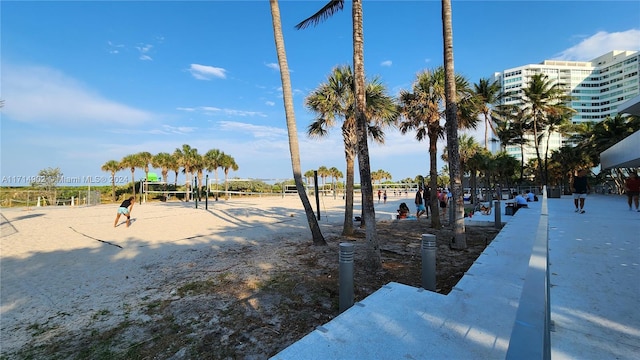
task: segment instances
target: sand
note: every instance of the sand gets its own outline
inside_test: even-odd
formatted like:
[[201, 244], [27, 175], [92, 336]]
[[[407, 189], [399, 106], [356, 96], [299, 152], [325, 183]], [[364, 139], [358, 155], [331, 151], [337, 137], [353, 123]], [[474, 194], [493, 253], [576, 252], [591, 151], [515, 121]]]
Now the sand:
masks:
[[[295, 194], [284, 197], [279, 196], [210, 201], [207, 210], [201, 201], [196, 209], [194, 203], [179, 202], [135, 204], [132, 214], [132, 224], [128, 229], [122, 216], [118, 227], [113, 226], [117, 204], [86, 207], [33, 207], [29, 209], [3, 209], [0, 242], [0, 343], [3, 354], [10, 353], [27, 345], [33, 346], [59, 333], [71, 333], [88, 329], [109, 329], [124, 318], [136, 321], [151, 321], [140, 306], [155, 300], [166, 300], [176, 296], [175, 279], [196, 278], [199, 272], [223, 271], [241, 258], [243, 249], [260, 247], [263, 257], [261, 266], [267, 269], [270, 265], [269, 256], [278, 256], [271, 243], [311, 243], [311, 236], [300, 200]], [[321, 226], [343, 223], [343, 199], [326, 196], [320, 199]], [[377, 219], [390, 219], [400, 203], [410, 201], [408, 197], [398, 197], [376, 206]], [[311, 197], [312, 205], [316, 208], [315, 199]], [[356, 204], [355, 213], [360, 211]]]

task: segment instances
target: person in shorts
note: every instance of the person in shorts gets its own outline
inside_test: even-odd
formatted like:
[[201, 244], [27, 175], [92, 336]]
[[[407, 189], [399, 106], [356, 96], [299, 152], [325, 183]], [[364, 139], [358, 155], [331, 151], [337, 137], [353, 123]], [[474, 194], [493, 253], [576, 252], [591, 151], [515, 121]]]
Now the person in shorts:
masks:
[[[427, 212], [424, 199], [424, 191], [422, 187], [420, 187], [416, 193], [414, 202], [416, 206], [417, 210], [416, 214], [416, 218], [420, 219], [420, 216]], [[428, 218], [428, 213], [427, 216]]]
[[630, 172], [629, 177], [625, 181], [625, 189], [628, 200], [628, 206], [630, 211], [632, 211], [632, 204], [635, 204], [635, 211], [640, 211], [639, 207], [640, 185], [640, 180], [636, 172]]
[[122, 202], [117, 211], [117, 215], [114, 223], [114, 227], [116, 227], [118, 223], [118, 221], [121, 215], [127, 216], [126, 225], [128, 228], [130, 225], [130, 220], [131, 212], [135, 202], [135, 200], [134, 196], [130, 196], [130, 197]]
[[590, 192], [590, 188], [586, 174], [586, 170], [583, 169], [578, 171], [577, 175], [574, 178], [572, 184], [574, 204], [575, 206], [575, 212], [578, 212], [582, 214], [585, 213], [584, 207], [586, 198], [588, 193]]
[[449, 199], [448, 192], [444, 189], [443, 189], [439, 192], [438, 196], [439, 206], [441, 210], [441, 218], [444, 219], [446, 215], [446, 211], [447, 205]]

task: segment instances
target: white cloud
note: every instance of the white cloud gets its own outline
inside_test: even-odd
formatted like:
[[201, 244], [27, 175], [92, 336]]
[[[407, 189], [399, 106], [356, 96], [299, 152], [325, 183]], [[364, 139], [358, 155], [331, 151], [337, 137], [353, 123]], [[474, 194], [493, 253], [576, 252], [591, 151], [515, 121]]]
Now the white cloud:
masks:
[[380, 65], [384, 67], [390, 67], [392, 66], [392, 62], [391, 60], [387, 60], [382, 62], [381, 63]]
[[266, 117], [267, 115], [261, 112], [242, 110], [223, 108], [219, 108], [211, 106], [203, 106], [199, 107], [192, 108], [188, 107], [180, 107], [176, 109], [178, 110], [188, 112], [201, 112], [207, 115], [223, 114], [226, 115], [231, 116], [252, 117], [256, 116], [261, 117]]
[[136, 47], [136, 48], [139, 52], [140, 56], [139, 57], [140, 60], [147, 61], [154, 60], [148, 55], [151, 50], [154, 46], [149, 44], [144, 44], [142, 45]]
[[121, 48], [124, 48], [124, 45], [120, 44], [115, 44], [110, 41], [108, 41], [109, 51], [110, 54], [119, 54]]
[[554, 56], [553, 59], [576, 61], [589, 61], [601, 55], [614, 50], [640, 50], [640, 29], [631, 29], [626, 31], [609, 33], [604, 31], [601, 31], [583, 40], [578, 44]]
[[276, 63], [268, 63], [264, 65], [271, 69], [279, 71], [280, 69], [278, 64]]
[[42, 66], [14, 66], [10, 64], [3, 64], [3, 96], [5, 100], [4, 114], [12, 120], [24, 122], [46, 122], [58, 124], [99, 123], [119, 123], [131, 125], [138, 124], [149, 120], [153, 117], [151, 113], [109, 100], [91, 90], [76, 80], [55, 69]]
[[221, 130], [236, 132], [248, 133], [255, 138], [279, 138], [287, 135], [287, 130], [285, 129], [270, 126], [258, 125], [246, 123], [231, 121], [220, 121], [219, 124]]
[[267, 101], [264, 103], [268, 106], [275, 106], [275, 102], [271, 101]]
[[222, 78], [222, 79], [226, 78], [226, 70], [222, 68], [209, 66], [205, 65], [195, 64], [191, 64], [189, 71], [193, 77], [199, 80], [210, 80], [214, 78]]

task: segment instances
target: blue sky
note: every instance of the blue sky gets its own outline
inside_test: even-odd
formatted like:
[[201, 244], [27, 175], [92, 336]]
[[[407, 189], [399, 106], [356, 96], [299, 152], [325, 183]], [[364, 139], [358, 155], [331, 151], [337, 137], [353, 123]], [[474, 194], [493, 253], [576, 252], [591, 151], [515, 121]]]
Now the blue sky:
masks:
[[[107, 161], [142, 151], [171, 152], [187, 143], [202, 153], [216, 148], [234, 157], [240, 169], [229, 175], [242, 178], [289, 179], [292, 175], [282, 96], [268, 0], [258, 1], [91, 1], [1, 1], [1, 63], [0, 98], [5, 101], [1, 121], [1, 185], [27, 185], [23, 180], [48, 167], [59, 167], [67, 178], [106, 176], [99, 168]], [[474, 83], [499, 71], [548, 59], [590, 60], [611, 50], [640, 50], [640, 1], [453, 1], [455, 71]], [[352, 63], [350, 1], [341, 11], [317, 27], [299, 31], [293, 26], [322, 7], [326, 1], [279, 1], [292, 83], [303, 171], [334, 166], [345, 172], [343, 148], [339, 130], [324, 139], [307, 138], [304, 131], [315, 116], [304, 108], [304, 98], [324, 80], [334, 66]], [[439, 1], [364, 1], [365, 68], [368, 77], [378, 76], [392, 95], [410, 87], [418, 71], [442, 66], [442, 35]], [[372, 170], [384, 169], [397, 180], [429, 173], [427, 142], [418, 143], [412, 134], [404, 135], [389, 129], [385, 146], [370, 144]], [[484, 128], [480, 128], [476, 139], [482, 143]], [[143, 171], [136, 170], [136, 178], [143, 177]], [[130, 176], [129, 170], [117, 175]]]

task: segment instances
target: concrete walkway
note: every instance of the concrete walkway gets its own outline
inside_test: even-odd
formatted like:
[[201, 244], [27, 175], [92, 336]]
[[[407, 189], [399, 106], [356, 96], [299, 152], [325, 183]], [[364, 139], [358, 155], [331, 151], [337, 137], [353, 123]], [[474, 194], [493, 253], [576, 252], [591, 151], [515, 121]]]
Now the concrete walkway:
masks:
[[551, 334], [553, 359], [640, 359], [640, 212], [629, 211], [624, 196], [590, 195], [585, 202], [585, 214], [575, 213], [571, 198], [566, 197], [560, 201], [551, 199], [549, 203], [549, 245], [551, 284], [551, 318], [556, 328]]
[[[505, 359], [521, 296], [524, 281], [529, 265], [535, 229], [541, 218], [540, 203], [533, 203], [530, 209], [521, 209], [507, 224], [449, 295], [443, 295], [396, 283], [388, 284], [328, 323], [320, 327], [272, 358], [274, 359]], [[548, 199], [551, 320], [554, 325], [551, 335], [551, 353], [553, 359], [637, 359], [640, 350], [640, 213], [628, 210], [625, 196], [590, 195], [587, 200], [584, 214], [575, 213], [572, 198]]]

